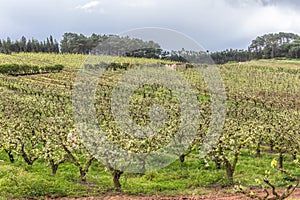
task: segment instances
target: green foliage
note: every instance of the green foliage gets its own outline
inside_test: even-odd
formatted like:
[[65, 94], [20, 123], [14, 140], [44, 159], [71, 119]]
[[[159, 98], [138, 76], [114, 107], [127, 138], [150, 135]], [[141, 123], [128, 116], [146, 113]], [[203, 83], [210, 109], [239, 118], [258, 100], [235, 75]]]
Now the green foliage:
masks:
[[133, 38], [127, 37], [122, 37], [115, 35], [101, 35], [93, 34], [89, 37], [82, 34], [72, 33], [65, 33], [61, 42], [61, 53], [86, 54], [87, 54], [99, 51], [105, 55], [126, 56], [137, 57], [154, 58], [158, 58], [156, 50], [160, 48], [159, 44], [152, 41], [147, 42], [140, 39]]
[[0, 65], [0, 73], [3, 74], [18, 76], [19, 75], [30, 75], [34, 74], [45, 73], [59, 72], [65, 68], [61, 65], [47, 66], [40, 66], [42, 67], [36, 66], [27, 65], [11, 64], [4, 64]]
[[9, 54], [13, 52], [19, 53], [20, 52], [36, 52], [55, 53], [59, 53], [59, 45], [57, 41], [50, 35], [51, 36], [44, 41], [39, 41], [35, 39], [26, 39], [23, 35], [20, 40], [12, 41], [9, 37], [5, 40], [0, 41], [0, 53]]
[[262, 36], [258, 36], [255, 40], [254, 39], [249, 47], [249, 51], [251, 52], [251, 56], [255, 59], [257, 59], [266, 58], [264, 59], [279, 57], [289, 57], [298, 58], [299, 54], [299, 42], [300, 36], [296, 34], [280, 32], [281, 33], [274, 33], [266, 34]]
[[[274, 158], [271, 163], [272, 172], [271, 170], [267, 170], [265, 171], [265, 175], [262, 182], [258, 179], [255, 179], [256, 183], [261, 186], [263, 192], [265, 193], [264, 196], [260, 195], [257, 195], [255, 192], [251, 191], [247, 191], [247, 189], [242, 186], [236, 186], [237, 191], [242, 193], [249, 197], [254, 198], [252, 199], [267, 200], [280, 200], [287, 199], [295, 190], [299, 185], [300, 183], [300, 177], [295, 176], [289, 171], [279, 168], [278, 171], [280, 171], [283, 176], [282, 180], [287, 182], [283, 186], [288, 185], [283, 192], [277, 190], [280, 189], [274, 184], [270, 181], [270, 177], [275, 175], [274, 170], [277, 166], [277, 162]], [[296, 165], [300, 166], [298, 160], [293, 161]], [[261, 183], [263, 182], [264, 184]]]

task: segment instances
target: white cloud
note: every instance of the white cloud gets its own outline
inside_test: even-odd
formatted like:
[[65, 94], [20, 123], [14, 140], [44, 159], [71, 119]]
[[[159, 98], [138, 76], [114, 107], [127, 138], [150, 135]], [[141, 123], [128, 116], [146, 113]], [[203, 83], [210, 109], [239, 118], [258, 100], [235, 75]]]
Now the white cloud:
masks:
[[93, 1], [86, 3], [87, 4], [77, 6], [76, 9], [82, 10], [88, 12], [92, 12], [97, 10], [102, 12], [104, 11], [103, 8], [101, 8], [98, 6], [102, 3], [99, 1]]

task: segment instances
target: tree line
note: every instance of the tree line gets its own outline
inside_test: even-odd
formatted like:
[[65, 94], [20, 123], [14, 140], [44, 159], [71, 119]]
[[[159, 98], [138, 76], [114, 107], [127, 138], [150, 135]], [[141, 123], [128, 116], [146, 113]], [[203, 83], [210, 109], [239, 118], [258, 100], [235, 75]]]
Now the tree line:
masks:
[[226, 63], [232, 61], [240, 62], [247, 61], [255, 59], [264, 59], [285, 58], [296, 59], [300, 58], [300, 36], [296, 34], [292, 33], [287, 33], [281, 32], [279, 33], [271, 33], [260, 36], [253, 40], [252, 41], [247, 50], [233, 50], [233, 49], [217, 52], [211, 53], [211, 56], [216, 63]]
[[90, 36], [86, 36], [82, 34], [72, 33], [65, 33], [62, 40], [58, 43], [51, 35], [43, 41], [39, 41], [35, 39], [28, 39], [24, 36], [19, 40], [12, 41], [9, 37], [7, 39], [0, 40], [0, 53], [9, 54], [13, 52], [34, 52], [57, 53], [88, 54], [100, 54], [133, 57], [140, 57], [162, 59], [184, 62], [191, 60], [207, 57], [208, 54], [216, 64], [221, 64], [234, 61], [235, 62], [242, 62], [257, 59], [291, 58], [297, 59], [300, 58], [300, 36], [296, 34], [280, 32], [281, 33], [271, 33], [260, 36], [253, 40], [246, 50], [231, 49], [227, 49], [223, 51], [211, 52], [207, 51], [199, 52], [182, 50], [178, 51], [166, 51], [161, 48], [160, 45], [152, 41], [145, 41], [136, 38], [122, 37], [114, 35], [98, 35], [94, 33]]
[[60, 52], [59, 48], [59, 44], [50, 34], [50, 37], [48, 37], [43, 41], [39, 41], [33, 38], [32, 39], [28, 39], [24, 36], [22, 36], [20, 40], [16, 40], [14, 41], [9, 37], [7, 37], [7, 39], [0, 40], [0, 53], [9, 54], [13, 52], [19, 53], [20, 52], [35, 52], [54, 53], [58, 53]]
[[[144, 41], [140, 39], [126, 37], [122, 37], [114, 35], [101, 35], [93, 34], [88, 37], [82, 34], [72, 33], [65, 33], [62, 40], [58, 43], [51, 35], [43, 41], [39, 41], [33, 38], [28, 40], [25, 36], [22, 36], [20, 40], [13, 41], [10, 37], [0, 40], [0, 53], [9, 54], [13, 52], [19, 53], [20, 52], [31, 52], [60, 53], [83, 54], [88, 54], [93, 53], [101, 48], [105, 48], [106, 53], [111, 55], [118, 54], [121, 56], [148, 57], [158, 57], [161, 53], [161, 51], [155, 49], [160, 49], [160, 46], [156, 43], [152, 41]], [[137, 48], [140, 51], [136, 51]]]

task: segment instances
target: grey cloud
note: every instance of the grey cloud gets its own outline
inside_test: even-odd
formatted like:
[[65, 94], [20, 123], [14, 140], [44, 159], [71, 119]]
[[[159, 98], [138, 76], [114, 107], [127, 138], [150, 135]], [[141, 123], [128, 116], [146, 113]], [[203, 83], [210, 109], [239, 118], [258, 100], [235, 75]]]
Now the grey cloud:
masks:
[[299, 2], [295, 0], [212, 0], [208, 1], [204, 0], [166, 0], [162, 1], [158, 0], [66, 0], [62, 1], [58, 0], [29, 0], [25, 1], [13, 0], [2, 0], [0, 6], [0, 28], [1, 26], [0, 38], [6, 38], [8, 35], [15, 39], [19, 39], [23, 35], [39, 39], [43, 39], [51, 34], [59, 40], [64, 32], [76, 32], [88, 35], [94, 32], [101, 34], [114, 34], [134, 28], [147, 27], [160, 27], [174, 29], [186, 34], [193, 38], [207, 49], [212, 50], [219, 50], [227, 48], [246, 48], [250, 41], [258, 35], [268, 32], [276, 32], [283, 31], [300, 32], [300, 27], [297, 20], [300, 16], [299, 11]]

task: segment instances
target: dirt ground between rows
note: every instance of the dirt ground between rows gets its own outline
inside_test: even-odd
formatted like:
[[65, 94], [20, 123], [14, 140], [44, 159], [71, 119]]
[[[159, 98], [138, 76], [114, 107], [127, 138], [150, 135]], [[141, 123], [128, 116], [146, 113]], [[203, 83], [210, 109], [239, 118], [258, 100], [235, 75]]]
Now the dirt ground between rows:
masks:
[[[213, 193], [206, 195], [188, 195], [166, 196], [161, 196], [157, 195], [149, 196], [134, 196], [123, 194], [108, 194], [101, 196], [97, 196], [81, 198], [59, 198], [62, 200], [115, 200], [157, 200], [155, 199], [162, 200], [250, 200], [252, 199], [244, 196], [245, 195], [239, 194], [224, 194], [224, 192], [220, 191], [219, 192]], [[300, 200], [300, 188], [299, 188], [287, 199], [290, 200]], [[257, 190], [256, 193], [261, 195], [262, 196], [265, 194], [260, 191], [261, 190]]]

